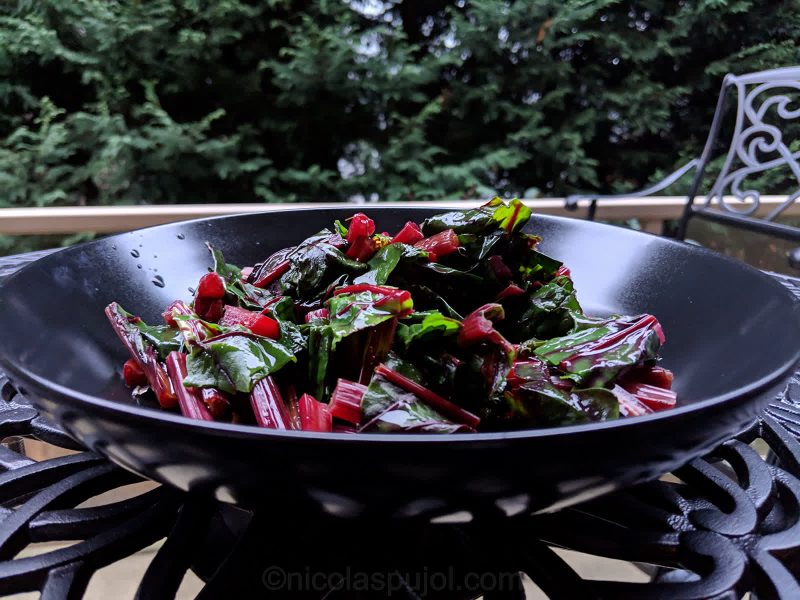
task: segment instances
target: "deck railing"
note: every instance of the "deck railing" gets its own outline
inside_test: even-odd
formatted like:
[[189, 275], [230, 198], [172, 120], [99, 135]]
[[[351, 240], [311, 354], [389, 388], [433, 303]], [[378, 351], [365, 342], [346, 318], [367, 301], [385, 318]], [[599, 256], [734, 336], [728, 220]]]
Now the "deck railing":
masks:
[[[244, 204], [192, 204], [160, 205], [11, 208], [0, 209], [0, 234], [18, 235], [31, 234], [69, 234], [84, 231], [111, 233], [188, 219], [252, 212], [266, 212], [300, 208], [342, 207], [342, 203], [302, 203], [284, 204], [248, 203]], [[664, 220], [680, 219], [685, 201], [683, 196], [657, 196], [648, 198], [634, 197], [599, 202], [596, 215], [597, 220], [623, 221], [636, 218], [646, 232], [661, 233]], [[588, 201], [579, 202], [578, 210], [571, 212], [564, 209], [564, 198], [544, 198], [525, 201], [536, 213], [584, 218], [589, 205]], [[380, 206], [419, 206], [428, 207], [477, 206], [483, 201], [446, 201], [422, 202], [381, 203]], [[765, 212], [786, 200], [778, 196], [761, 197], [761, 209]], [[800, 204], [794, 204], [785, 211], [786, 216], [800, 217]], [[371, 205], [350, 205], [366, 211]], [[729, 198], [731, 204], [738, 202], [733, 198]]]

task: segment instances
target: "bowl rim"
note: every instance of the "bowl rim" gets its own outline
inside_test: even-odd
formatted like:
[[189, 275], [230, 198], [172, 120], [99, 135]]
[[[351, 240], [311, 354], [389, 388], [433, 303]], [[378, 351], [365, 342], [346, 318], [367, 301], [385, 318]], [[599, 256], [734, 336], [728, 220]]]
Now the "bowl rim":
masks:
[[[132, 404], [124, 404], [63, 386], [14, 363], [2, 337], [0, 341], [0, 367], [17, 384], [27, 384], [45, 396], [53, 394], [60, 403], [64, 401], [82, 404], [131, 419], [155, 420], [170, 427], [238, 437], [317, 441], [336, 440], [352, 444], [370, 443], [393, 444], [411, 444], [430, 443], [452, 445], [522, 439], [536, 439], [623, 430], [672, 420], [737, 400], [752, 398], [790, 376], [800, 365], [800, 343], [793, 354], [763, 377], [736, 391], [720, 394], [668, 410], [643, 416], [553, 427], [494, 432], [458, 433], [443, 435], [404, 433], [360, 433], [356, 434], [267, 429], [255, 426], [191, 419], [182, 415]], [[76, 252], [91, 246], [112, 243], [119, 238], [137, 232], [170, 229], [191, 224], [288, 212], [315, 212], [319, 210], [350, 210], [357, 205], [343, 204], [321, 204], [317, 207], [279, 209], [273, 212], [257, 211], [185, 220], [126, 231], [59, 250], [29, 263], [6, 278], [0, 286], [0, 298], [9, 283], [29, 269], [57, 258], [63, 252]], [[593, 227], [613, 228], [618, 235], [648, 236], [663, 244], [691, 248], [691, 250], [743, 268], [772, 286], [778, 293], [797, 301], [785, 287], [765, 272], [728, 256], [697, 245], [603, 223], [554, 215], [537, 215], [533, 202], [534, 217], [559, 222], [580, 223]], [[465, 206], [456, 202], [432, 206], [421, 203], [368, 205], [369, 211], [457, 209]]]

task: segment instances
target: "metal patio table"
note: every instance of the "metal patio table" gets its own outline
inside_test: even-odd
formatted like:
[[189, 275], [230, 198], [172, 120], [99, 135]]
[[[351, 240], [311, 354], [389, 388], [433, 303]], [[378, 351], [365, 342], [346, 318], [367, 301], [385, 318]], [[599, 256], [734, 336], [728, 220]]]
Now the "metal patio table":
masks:
[[[800, 372], [752, 426], [705, 457], [689, 463], [669, 476], [551, 514], [508, 517], [485, 507], [476, 507], [468, 521], [377, 523], [346, 520], [285, 506], [268, 506], [255, 514], [163, 486], [130, 499], [93, 508], [75, 507], [96, 495], [140, 479], [84, 448], [37, 416], [37, 411], [0, 375], [0, 451], [0, 595], [39, 590], [45, 600], [81, 597], [94, 571], [127, 557], [161, 539], [165, 539], [139, 584], [137, 598], [173, 598], [188, 568], [206, 582], [198, 598], [455, 598], [524, 599], [522, 572], [552, 598], [739, 598], [749, 591], [757, 598], [800, 598]], [[650, 583], [585, 580], [553, 550], [553, 546], [633, 562], [650, 575]], [[79, 453], [36, 462], [17, 451], [16, 436], [30, 436]], [[28, 544], [73, 540], [75, 544], [32, 557], [14, 558]], [[0, 279], [45, 253], [41, 252], [0, 258]], [[775, 275], [781, 281], [800, 299], [800, 279]]]

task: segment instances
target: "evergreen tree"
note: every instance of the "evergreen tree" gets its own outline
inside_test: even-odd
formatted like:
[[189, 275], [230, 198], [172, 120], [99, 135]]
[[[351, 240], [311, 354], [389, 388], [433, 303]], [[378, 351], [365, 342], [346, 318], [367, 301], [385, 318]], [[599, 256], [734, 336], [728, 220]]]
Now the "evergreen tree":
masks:
[[0, 207], [129, 203], [442, 199], [504, 195], [562, 195], [585, 189], [612, 191], [641, 185], [699, 152], [710, 124], [719, 85], [725, 72], [746, 72], [800, 63], [800, 4], [795, 0], [528, 0], [352, 0], [348, 2], [317, 0], [6, 0], [0, 4]]

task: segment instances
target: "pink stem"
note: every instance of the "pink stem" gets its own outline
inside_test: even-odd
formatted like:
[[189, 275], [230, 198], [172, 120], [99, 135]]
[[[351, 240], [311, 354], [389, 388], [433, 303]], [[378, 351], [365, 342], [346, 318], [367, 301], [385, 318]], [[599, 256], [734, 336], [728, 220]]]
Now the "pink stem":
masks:
[[407, 391], [412, 393], [447, 417], [459, 423], [465, 424], [476, 429], [480, 422], [480, 418], [435, 393], [401, 374], [388, 368], [383, 364], [376, 366], [375, 373], [380, 375], [390, 382]]
[[272, 377], [268, 376], [256, 383], [250, 395], [250, 402], [257, 424], [262, 427], [283, 430], [290, 429], [291, 423], [289, 412], [278, 387]]
[[182, 414], [189, 418], [208, 421], [212, 421], [213, 417], [207, 408], [203, 400], [203, 392], [197, 388], [188, 388], [182, 385], [187, 373], [186, 368], [186, 355], [180, 352], [174, 351], [168, 355], [166, 360], [167, 370], [177, 397], [178, 403]]

